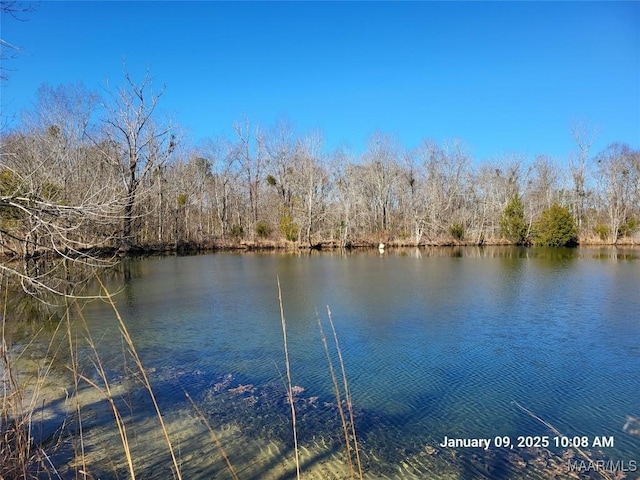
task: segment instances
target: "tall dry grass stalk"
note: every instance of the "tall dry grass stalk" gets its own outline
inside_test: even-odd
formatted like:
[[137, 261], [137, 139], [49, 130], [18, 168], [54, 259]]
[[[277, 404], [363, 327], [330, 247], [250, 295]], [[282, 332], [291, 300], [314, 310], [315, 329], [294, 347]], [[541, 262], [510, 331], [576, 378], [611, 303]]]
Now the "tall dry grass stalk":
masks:
[[170, 453], [173, 465], [175, 478], [182, 480], [180, 468], [170, 436], [153, 390], [146, 371], [138, 354], [133, 341], [123, 320], [116, 306], [110, 293], [104, 285], [100, 278], [96, 277], [107, 300], [117, 318], [119, 328], [121, 335], [127, 346], [137, 368], [143, 380], [143, 384], [151, 399], [159, 422], [163, 433], [164, 438]]
[[353, 408], [352, 400], [347, 377], [345, 366], [340, 347], [337, 334], [329, 307], [327, 307], [328, 317], [329, 323], [331, 327], [340, 364], [343, 382], [344, 391], [347, 404], [347, 408], [349, 415], [352, 438], [353, 438], [353, 446], [356, 457], [356, 463], [358, 468], [359, 478], [362, 479], [363, 475], [361, 462], [355, 427]]
[[[82, 427], [82, 418], [80, 406], [80, 402], [78, 398], [78, 379], [81, 379], [99, 392], [101, 396], [109, 402], [115, 421], [122, 445], [129, 473], [130, 480], [135, 480], [136, 477], [133, 462], [133, 457], [131, 453], [130, 444], [125, 421], [116, 403], [116, 397], [113, 392], [95, 343], [90, 333], [82, 311], [78, 308], [78, 317], [82, 323], [85, 333], [85, 339], [92, 351], [94, 356], [92, 363], [103, 385], [100, 385], [83, 374], [77, 368], [73, 371], [76, 388], [75, 396], [76, 414], [78, 418], [79, 426], [79, 438], [81, 447], [80, 458], [83, 467], [80, 473], [86, 474], [87, 470], [84, 449]], [[70, 330], [68, 334], [70, 343], [72, 346]]]
[[[77, 299], [65, 298], [65, 309], [62, 321], [58, 322], [46, 353], [44, 366], [37, 369], [35, 386], [29, 387], [30, 400], [26, 400], [26, 387], [21, 384], [14, 371], [16, 359], [10, 357], [5, 338], [5, 325], [7, 313], [7, 299], [5, 294], [0, 349], [0, 371], [3, 391], [0, 415], [0, 479], [19, 478], [24, 480], [42, 477], [62, 479], [42, 444], [35, 444], [33, 433], [33, 416], [40, 406], [40, 392], [51, 370], [55, 358], [59, 358], [59, 349], [67, 345], [69, 358], [68, 368], [73, 378], [72, 393], [67, 392], [67, 400], [73, 401], [71, 410], [78, 425], [73, 438], [75, 455], [75, 480], [93, 478], [90, 472], [91, 464], [86, 455], [81, 389], [83, 382], [99, 393], [100, 397], [108, 402], [115, 421], [127, 468], [127, 479], [136, 480], [136, 460], [124, 415], [119, 406], [122, 395], [111, 383], [106, 368]], [[346, 371], [331, 311], [327, 308], [329, 321], [337, 354], [340, 372], [335, 368], [329, 345], [319, 315], [318, 321], [336, 397], [344, 437], [348, 467], [352, 478], [363, 478], [361, 462], [355, 428], [353, 408]], [[134, 359], [132, 371], [141, 382], [151, 400], [172, 460], [174, 478], [182, 479], [176, 452], [147, 374], [123, 319], [120, 314], [110, 293], [101, 280], [97, 278], [103, 293], [102, 297], [113, 310], [122, 340], [125, 366], [128, 358]], [[285, 357], [287, 399], [290, 406], [297, 479], [301, 479], [300, 451], [298, 441], [296, 412], [288, 346], [287, 327], [279, 278], [277, 278], [278, 293]], [[233, 480], [240, 480], [214, 429], [186, 390], [185, 395], [207, 427], [223, 457]], [[89, 362], [97, 376], [92, 378], [82, 371], [83, 359], [79, 347], [82, 342], [90, 349]], [[66, 429], [68, 419], [65, 415], [62, 425], [57, 429], [61, 436]], [[64, 341], [54, 348], [59, 329], [63, 332]], [[35, 339], [36, 335], [24, 349], [23, 353]]]
[[342, 386], [344, 393], [347, 413], [349, 417], [348, 420], [343, 406], [342, 395], [327, 340], [319, 314], [317, 319], [320, 332], [328, 363], [331, 378], [338, 407], [345, 443], [346, 456], [351, 478], [355, 477], [355, 471], [353, 463], [352, 450], [355, 455], [355, 465], [357, 468], [359, 478], [363, 479], [363, 474], [357, 439], [355, 428], [353, 409], [346, 371], [330, 309], [327, 306], [328, 318], [332, 331], [342, 376]]
[[[34, 417], [41, 403], [41, 391], [51, 371], [52, 361], [44, 362], [35, 375], [35, 383], [27, 381], [22, 382], [13, 367], [33, 343], [43, 329], [41, 327], [17, 356], [11, 356], [6, 339], [6, 326], [8, 299], [8, 290], [5, 278], [4, 295], [0, 344], [0, 374], [2, 386], [2, 402], [0, 410], [0, 479], [18, 478], [25, 479], [35, 478], [44, 473], [50, 478], [61, 478], [45, 450], [42, 439], [36, 439], [34, 431]], [[49, 344], [44, 358], [51, 358], [53, 338]], [[54, 337], [58, 330], [59, 324], [55, 329]], [[53, 437], [48, 443], [52, 444]]]
[[[534, 413], [530, 410], [514, 400], [512, 403], [520, 409], [536, 420], [540, 422], [552, 431], [556, 436], [560, 437], [564, 436], [560, 431], [551, 424]], [[589, 464], [595, 465], [596, 463], [587, 453], [577, 446], [572, 446], [583, 458], [589, 462]], [[607, 480], [612, 480], [605, 470], [599, 468], [596, 469], [601, 476]]]
[[[82, 407], [81, 386], [83, 382], [99, 393], [100, 397], [108, 402], [113, 415], [126, 461], [128, 479], [136, 480], [135, 455], [132, 451], [132, 441], [119, 402], [121, 396], [113, 386], [77, 299], [65, 297], [64, 314], [57, 324], [44, 357], [46, 361], [36, 372], [22, 383], [15, 371], [16, 363], [35, 341], [43, 327], [36, 333], [18, 355], [10, 355], [5, 334], [8, 301], [5, 293], [1, 328], [0, 357], [0, 380], [2, 387], [0, 418], [0, 480], [18, 478], [23, 479], [50, 478], [62, 480], [50, 457], [34, 437], [34, 417], [39, 407], [46, 408], [40, 393], [56, 359], [60, 358], [60, 349], [67, 345], [69, 361], [67, 367], [72, 377], [72, 392], [66, 390], [66, 400], [72, 402], [71, 412], [77, 425], [73, 437], [74, 460], [73, 465], [75, 479], [95, 478], [89, 473], [91, 466], [86, 456], [85, 433]], [[171, 456], [174, 479], [181, 480], [182, 476], [173, 444], [146, 371], [138, 354], [132, 339], [110, 293], [99, 278], [96, 278], [104, 293], [101, 298], [107, 301], [115, 314], [123, 344], [125, 369], [129, 355], [133, 360], [133, 373], [141, 382], [151, 399]], [[194, 403], [197, 412], [205, 422], [224, 457], [233, 480], [239, 480], [227, 454], [204, 415]], [[90, 363], [98, 377], [92, 379], [82, 371], [82, 361]], [[79, 346], [83, 342], [92, 351], [88, 359], [79, 356]], [[68, 419], [65, 415], [57, 431], [61, 435], [66, 429]], [[59, 337], [59, 329], [62, 333], [63, 341], [54, 349], [55, 340]], [[51, 435], [46, 443], [51, 444]], [[193, 403], [188, 393], [187, 397]]]
[[287, 379], [287, 390], [288, 401], [290, 405], [291, 411], [293, 434], [296, 469], [296, 475], [298, 480], [300, 479], [300, 462], [297, 436], [296, 417], [293, 395], [288, 348], [286, 325], [279, 277], [277, 277], [278, 295], [281, 319], [281, 324], [283, 335], [285, 358], [285, 363]]
[[28, 471], [31, 460], [31, 445], [29, 432], [30, 428], [25, 423], [22, 410], [23, 401], [23, 393], [19, 386], [18, 381], [12, 367], [13, 363], [9, 356], [8, 347], [6, 342], [5, 329], [8, 297], [5, 289], [2, 320], [2, 336], [0, 345], [1, 377], [3, 393], [0, 421], [0, 478], [13, 478], [9, 476], [28, 478]]
[[189, 394], [185, 390], [185, 395], [190, 402], [200, 418], [204, 422], [210, 433], [216, 445], [220, 451], [226, 463], [228, 471], [229, 471], [233, 479], [234, 480], [240, 480], [226, 452], [223, 447], [221, 442], [214, 429], [212, 428], [205, 415], [193, 400]]
[[76, 418], [78, 423], [80, 450], [79, 455], [76, 450], [76, 458], [79, 456], [82, 468], [79, 473], [86, 474], [87, 470], [85, 450], [84, 439], [84, 430], [82, 420], [81, 403], [79, 397], [79, 380], [80, 380], [78, 359], [77, 336], [75, 341], [72, 333], [70, 313], [71, 306], [68, 298], [65, 298], [65, 308], [64, 322], [66, 326], [66, 336], [68, 344], [70, 357], [70, 367], [74, 383], [74, 389], [72, 395]]

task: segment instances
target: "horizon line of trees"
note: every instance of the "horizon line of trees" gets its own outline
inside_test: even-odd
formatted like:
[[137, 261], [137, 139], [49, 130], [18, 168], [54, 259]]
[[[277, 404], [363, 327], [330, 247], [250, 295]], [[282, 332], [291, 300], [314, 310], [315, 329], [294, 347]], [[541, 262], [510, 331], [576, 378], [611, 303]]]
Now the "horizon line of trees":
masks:
[[[24, 258], [51, 251], [74, 258], [92, 247], [112, 247], [127, 251], [139, 245], [190, 243], [204, 245], [250, 241], [297, 242], [311, 247], [325, 241], [344, 247], [360, 243], [394, 242], [409, 245], [453, 243], [571, 244], [596, 241], [615, 245], [624, 237], [636, 241], [640, 216], [640, 152], [624, 144], [615, 143], [594, 154], [591, 149], [595, 135], [581, 125], [571, 130], [576, 143], [576, 153], [561, 166], [543, 154], [530, 161], [516, 155], [477, 165], [460, 139], [438, 143], [426, 139], [416, 149], [405, 149], [394, 136], [378, 132], [372, 135], [362, 156], [341, 150], [325, 153], [321, 133], [298, 134], [286, 121], [265, 129], [245, 119], [235, 124], [230, 138], [212, 138], [197, 146], [184, 143], [178, 129], [163, 118], [158, 108], [164, 90], [154, 91], [149, 73], [139, 83], [125, 73], [123, 85], [102, 98], [80, 84], [55, 87], [44, 85], [38, 90], [35, 108], [25, 113], [16, 129], [2, 132], [0, 159], [0, 253]], [[554, 223], [568, 231], [557, 235], [544, 231]]]

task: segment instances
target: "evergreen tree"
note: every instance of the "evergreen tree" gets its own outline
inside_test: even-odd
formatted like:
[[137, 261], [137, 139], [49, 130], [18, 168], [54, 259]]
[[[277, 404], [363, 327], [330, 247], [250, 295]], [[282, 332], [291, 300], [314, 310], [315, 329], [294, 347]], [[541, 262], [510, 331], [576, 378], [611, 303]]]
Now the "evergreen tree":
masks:
[[502, 234], [503, 236], [515, 244], [520, 245], [526, 243], [528, 226], [525, 218], [524, 209], [524, 205], [519, 195], [516, 193], [509, 202], [502, 215], [500, 223]]
[[556, 203], [542, 212], [541, 216], [534, 228], [534, 237], [536, 245], [557, 247], [566, 246], [575, 246], [577, 243], [577, 228], [574, 217], [568, 209], [559, 205]]

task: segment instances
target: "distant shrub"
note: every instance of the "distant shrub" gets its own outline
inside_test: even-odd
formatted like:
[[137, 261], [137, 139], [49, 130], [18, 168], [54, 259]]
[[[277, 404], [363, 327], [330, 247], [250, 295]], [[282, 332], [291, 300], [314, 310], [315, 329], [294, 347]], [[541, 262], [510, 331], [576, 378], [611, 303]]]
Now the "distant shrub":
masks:
[[[15, 174], [8, 170], [0, 171], [0, 196], [24, 195], [23, 189], [18, 177]], [[0, 203], [0, 220], [17, 220], [25, 216], [24, 211], [14, 206], [9, 206], [8, 202], [4, 203]], [[0, 227], [2, 227], [1, 222]]]
[[450, 235], [455, 239], [461, 241], [464, 237], [465, 231], [464, 227], [461, 223], [458, 223], [451, 225], [449, 231]]
[[526, 243], [528, 226], [525, 218], [524, 209], [524, 205], [519, 195], [517, 193], [510, 201], [503, 212], [500, 223], [502, 235], [514, 244], [520, 245]]
[[[57, 185], [50, 182], [44, 182], [40, 189], [40, 194], [43, 199], [50, 201], [56, 201], [59, 196], [60, 196], [62, 192], [62, 188]], [[58, 202], [62, 204], [64, 202]]]
[[610, 232], [610, 230], [608, 226], [604, 224], [599, 224], [594, 227], [594, 231], [596, 234], [600, 239], [600, 240], [605, 241], [609, 238]]
[[231, 227], [230, 234], [233, 238], [239, 239], [243, 238], [244, 234], [244, 228], [240, 225], [236, 224]]
[[631, 236], [638, 230], [639, 224], [638, 220], [634, 217], [630, 217], [620, 226], [619, 231], [619, 237], [627, 237]]
[[256, 226], [255, 229], [256, 235], [261, 238], [268, 238], [271, 232], [271, 229], [267, 224], [263, 222], [259, 222]]
[[569, 246], [575, 246], [577, 243], [577, 229], [574, 218], [569, 210], [557, 204], [555, 204], [543, 211], [534, 228], [534, 240], [536, 245], [556, 247]]
[[176, 201], [178, 206], [183, 206], [187, 204], [188, 198], [187, 194], [183, 193], [181, 193], [177, 195]]
[[0, 171], [0, 195], [13, 195], [19, 192], [20, 183], [18, 177], [14, 173], [9, 170]]
[[286, 214], [281, 217], [279, 228], [281, 233], [284, 235], [287, 240], [292, 241], [297, 241], [298, 237], [298, 231], [299, 227], [295, 223], [290, 215]]

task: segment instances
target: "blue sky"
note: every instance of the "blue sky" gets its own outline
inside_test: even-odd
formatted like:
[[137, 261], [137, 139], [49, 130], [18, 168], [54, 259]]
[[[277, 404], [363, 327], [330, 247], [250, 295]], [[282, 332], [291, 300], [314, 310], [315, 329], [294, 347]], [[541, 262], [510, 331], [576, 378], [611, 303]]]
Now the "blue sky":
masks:
[[79, 82], [102, 93], [107, 80], [113, 85], [122, 82], [123, 61], [134, 77], [140, 79], [148, 66], [157, 87], [167, 85], [160, 107], [188, 131], [193, 143], [210, 136], [231, 134], [232, 124], [245, 116], [267, 128], [284, 118], [299, 132], [321, 129], [328, 149], [346, 145], [355, 153], [363, 152], [368, 137], [376, 130], [396, 135], [407, 149], [418, 145], [422, 139], [463, 139], [476, 159], [491, 159], [514, 153], [530, 157], [545, 153], [563, 162], [575, 147], [569, 130], [574, 121], [586, 122], [600, 131], [593, 149], [597, 151], [616, 140], [640, 149], [640, 2], [399, 2], [286, 2], [44, 2], [22, 22], [3, 15], [1, 38], [21, 47], [18, 57], [4, 62], [9, 78], [2, 86], [2, 107], [5, 118], [33, 104], [38, 86], [46, 82], [53, 86]]

